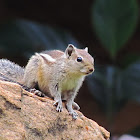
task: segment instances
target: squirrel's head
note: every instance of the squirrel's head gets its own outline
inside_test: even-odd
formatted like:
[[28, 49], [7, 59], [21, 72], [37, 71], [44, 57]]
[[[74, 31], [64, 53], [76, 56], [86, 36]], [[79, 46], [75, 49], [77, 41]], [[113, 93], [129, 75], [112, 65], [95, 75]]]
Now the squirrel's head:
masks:
[[82, 75], [87, 75], [92, 73], [93, 71], [94, 73], [94, 60], [92, 56], [88, 53], [88, 49], [87, 47], [84, 49], [78, 49], [71, 44], [69, 44], [65, 51], [65, 56], [67, 60], [67, 62], [69, 66], [71, 72], [78, 73]]

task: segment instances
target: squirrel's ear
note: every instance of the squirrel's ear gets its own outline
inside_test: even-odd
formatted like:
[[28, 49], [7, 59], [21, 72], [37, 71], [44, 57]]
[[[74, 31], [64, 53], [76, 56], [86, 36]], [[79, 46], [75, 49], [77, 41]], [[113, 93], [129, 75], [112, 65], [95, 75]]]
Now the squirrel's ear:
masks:
[[68, 57], [69, 58], [72, 54], [73, 53], [75, 52], [75, 48], [74, 45], [70, 44], [69, 44], [65, 51], [66, 57]]
[[84, 50], [87, 52], [88, 52], [88, 48], [87, 46]]

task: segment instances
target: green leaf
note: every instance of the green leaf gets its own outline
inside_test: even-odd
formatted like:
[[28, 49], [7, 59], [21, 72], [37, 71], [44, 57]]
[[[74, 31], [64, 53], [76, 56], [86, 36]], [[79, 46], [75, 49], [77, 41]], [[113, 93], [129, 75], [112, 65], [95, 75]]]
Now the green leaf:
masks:
[[122, 108], [125, 103], [129, 100], [133, 100], [139, 103], [140, 103], [140, 60], [139, 62], [132, 64], [127, 68], [125, 70], [112, 66], [107, 66], [103, 67], [100, 69], [96, 70], [93, 74], [94, 75], [90, 77], [88, 83], [91, 94], [94, 96], [106, 113], [108, 118], [111, 118], [115, 112], [116, 112]]
[[123, 96], [129, 100], [133, 100], [136, 101], [140, 103], [140, 61], [139, 61], [135, 63], [130, 65], [123, 73], [122, 86], [123, 90], [125, 94], [124, 95], [126, 96]]
[[94, 28], [96, 31], [97, 35], [105, 48], [106, 48], [112, 57], [113, 59], [117, 54], [117, 53], [131, 36], [135, 29], [138, 17], [138, 8], [136, 0], [96, 0], [92, 8], [92, 21]]
[[135, 63], [140, 60], [140, 55], [138, 54], [130, 53], [125, 56], [124, 57], [121, 62], [118, 63], [124, 68], [127, 68], [128, 67], [132, 64]]
[[70, 43], [74, 44], [74, 45], [79, 47], [79, 45], [77, 41], [67, 32], [62, 29], [55, 28], [49, 27], [51, 26], [44, 25], [37, 23], [29, 21], [21, 20], [14, 20], [1, 24], [0, 25], [0, 53], [3, 54], [8, 54], [8, 56], [13, 55], [11, 56], [22, 55], [25, 57], [29, 57], [32, 53], [36, 51], [40, 51], [48, 49], [59, 49], [57, 48], [64, 50], [67, 46]]

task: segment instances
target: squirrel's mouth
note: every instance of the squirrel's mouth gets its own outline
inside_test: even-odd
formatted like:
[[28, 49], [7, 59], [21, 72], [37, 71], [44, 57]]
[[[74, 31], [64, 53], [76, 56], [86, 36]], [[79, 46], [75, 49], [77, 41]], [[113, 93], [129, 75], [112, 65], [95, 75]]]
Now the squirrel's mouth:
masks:
[[90, 68], [88, 71], [87, 73], [86, 71], [87, 76], [89, 74], [92, 74], [94, 72], [94, 68]]
[[84, 68], [80, 70], [80, 72], [86, 75], [90, 74], [94, 72], [94, 67], [90, 67], [92, 68]]

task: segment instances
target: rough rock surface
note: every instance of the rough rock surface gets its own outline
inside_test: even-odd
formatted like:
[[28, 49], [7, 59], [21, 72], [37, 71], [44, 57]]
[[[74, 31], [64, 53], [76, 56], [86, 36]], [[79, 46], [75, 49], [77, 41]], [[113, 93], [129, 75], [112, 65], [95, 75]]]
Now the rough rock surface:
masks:
[[17, 84], [8, 82], [0, 81], [0, 140], [105, 140], [109, 139], [110, 135], [110, 133], [100, 126], [95, 122], [89, 119], [84, 116], [78, 111], [79, 116], [77, 120], [73, 120], [71, 116], [70, 116], [65, 108], [64, 107], [63, 112], [58, 113], [53, 105], [54, 101], [48, 98], [44, 98], [38, 97], [29, 92], [28, 92], [23, 89]]

